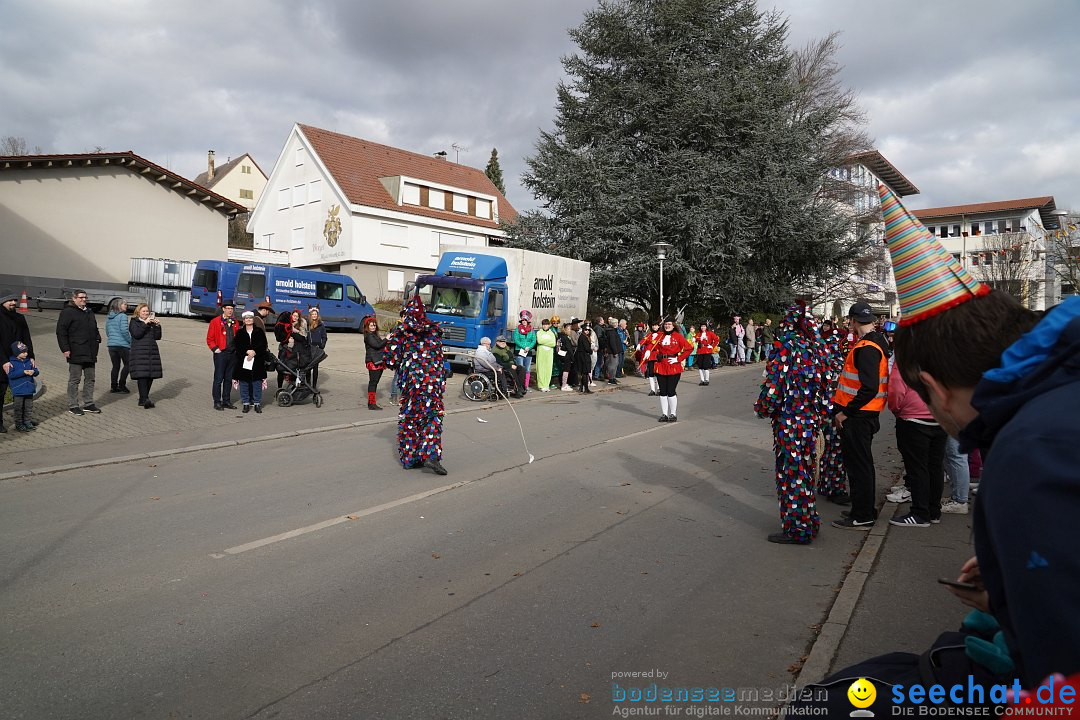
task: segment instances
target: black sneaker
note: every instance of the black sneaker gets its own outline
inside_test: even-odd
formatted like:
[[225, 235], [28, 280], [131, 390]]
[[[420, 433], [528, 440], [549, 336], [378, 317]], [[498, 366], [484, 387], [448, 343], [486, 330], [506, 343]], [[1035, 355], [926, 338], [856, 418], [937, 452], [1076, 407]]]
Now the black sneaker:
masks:
[[228, 402], [223, 402], [222, 404], [223, 408], [231, 410], [233, 410], [237, 409], [237, 406], [230, 401]]
[[669, 416], [668, 422], [673, 423], [677, 422], [677, 417], [674, 413]]
[[68, 413], [74, 415], [80, 416], [84, 415], [83, 409], [77, 406], [73, 406], [68, 408]]
[[658, 422], [665, 423], [669, 422], [669, 416], [665, 414], [666, 415], [661, 415], [658, 420]]
[[121, 385], [119, 389], [119, 392], [125, 394], [130, 394], [131, 392], [129, 388], [125, 385]]
[[122, 390], [118, 387], [114, 387], [110, 389], [110, 393], [122, 393]]
[[839, 520], [832, 521], [831, 525], [836, 528], [854, 530], [869, 530], [874, 524], [875, 520], [863, 521], [859, 521], [854, 519], [849, 516]]
[[851, 501], [850, 495], [845, 493], [839, 495], [827, 496], [825, 499], [830, 502], [838, 505], [845, 506], [850, 505]]
[[94, 404], [92, 403], [83, 407], [82, 410], [93, 414], [101, 414], [102, 411]]
[[217, 402], [219, 403], [214, 403], [214, 410], [219, 411], [224, 411], [224, 407], [221, 403]]
[[901, 517], [889, 519], [890, 524], [893, 525], [907, 527], [918, 527], [923, 528], [930, 527], [930, 522], [919, 518], [911, 513], [909, 513]]

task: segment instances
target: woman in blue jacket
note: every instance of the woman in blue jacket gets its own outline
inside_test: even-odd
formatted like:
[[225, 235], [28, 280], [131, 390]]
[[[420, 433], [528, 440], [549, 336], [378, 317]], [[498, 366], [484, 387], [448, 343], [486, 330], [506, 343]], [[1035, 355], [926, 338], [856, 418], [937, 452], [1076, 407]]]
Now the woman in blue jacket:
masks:
[[116, 297], [110, 304], [106, 325], [106, 336], [109, 355], [112, 363], [111, 376], [111, 393], [131, 393], [126, 384], [129, 373], [131, 338], [126, 302]]

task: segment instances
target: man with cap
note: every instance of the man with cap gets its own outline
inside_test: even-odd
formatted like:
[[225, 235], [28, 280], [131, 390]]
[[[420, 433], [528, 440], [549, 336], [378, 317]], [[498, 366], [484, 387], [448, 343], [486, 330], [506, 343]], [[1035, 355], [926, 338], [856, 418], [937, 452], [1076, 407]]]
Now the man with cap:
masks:
[[867, 530], [873, 525], [876, 518], [875, 504], [876, 478], [872, 446], [873, 437], [880, 428], [879, 417], [886, 404], [889, 371], [888, 362], [890, 351], [887, 341], [874, 327], [876, 319], [869, 305], [862, 301], [851, 306], [848, 316], [848, 325], [857, 337], [857, 341], [845, 358], [844, 366], [833, 400], [833, 425], [839, 433], [851, 500], [851, 513], [846, 517], [832, 522], [832, 526], [844, 529]]
[[[235, 307], [232, 299], [223, 300], [221, 314], [213, 318], [208, 328], [206, 339], [207, 345], [212, 354], [214, 365], [212, 396], [215, 410], [237, 409], [231, 402], [232, 381], [236, 363], [235, 344], [235, 335], [239, 325], [234, 315]], [[254, 319], [257, 327], [260, 318], [257, 315]]]
[[256, 313], [254, 317], [254, 325], [265, 331], [266, 331], [265, 320], [270, 314], [273, 314], [273, 308], [270, 302], [265, 300], [256, 305]]
[[[33, 346], [28, 326], [24, 317], [17, 312], [16, 308], [20, 296], [16, 294], [5, 294], [0, 299], [0, 348], [3, 348], [5, 353], [10, 349], [13, 343], [20, 342], [27, 346], [28, 357], [32, 365], [36, 368]], [[0, 374], [0, 405], [8, 386], [7, 374], [10, 369], [10, 365], [5, 356], [3, 370]], [[3, 421], [2, 409], [0, 409], [0, 433], [6, 432]]]

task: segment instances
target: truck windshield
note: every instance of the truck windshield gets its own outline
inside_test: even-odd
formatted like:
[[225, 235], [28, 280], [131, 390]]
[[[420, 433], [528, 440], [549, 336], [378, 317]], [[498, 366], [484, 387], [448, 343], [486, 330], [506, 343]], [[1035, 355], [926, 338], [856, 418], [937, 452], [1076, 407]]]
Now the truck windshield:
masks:
[[420, 297], [429, 311], [438, 314], [472, 318], [479, 317], [483, 301], [483, 293], [476, 291], [471, 291], [460, 288], [438, 287], [427, 285], [418, 290]]
[[237, 294], [249, 295], [253, 297], [261, 298], [265, 293], [265, 275], [257, 274], [242, 273], [239, 277], [236, 289]]

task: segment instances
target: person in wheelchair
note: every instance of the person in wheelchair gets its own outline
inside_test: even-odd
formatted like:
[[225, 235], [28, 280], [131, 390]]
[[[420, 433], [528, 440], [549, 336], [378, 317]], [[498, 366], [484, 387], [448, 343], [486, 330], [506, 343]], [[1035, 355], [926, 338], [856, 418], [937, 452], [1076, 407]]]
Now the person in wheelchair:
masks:
[[[508, 371], [504, 365], [492, 350], [490, 337], [482, 337], [475, 354], [474, 370], [478, 373], [485, 375], [493, 386], [504, 397], [511, 396], [511, 391], [507, 388], [512, 381], [514, 371]], [[515, 384], [512, 396], [519, 397]], [[511, 368], [513, 364], [511, 359]]]
[[525, 386], [524, 382], [525, 372], [523, 366], [518, 365], [514, 362], [515, 354], [509, 347], [507, 338], [503, 335], [498, 335], [495, 340], [495, 346], [492, 351], [503, 370], [513, 397], [520, 398], [524, 396]]

